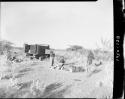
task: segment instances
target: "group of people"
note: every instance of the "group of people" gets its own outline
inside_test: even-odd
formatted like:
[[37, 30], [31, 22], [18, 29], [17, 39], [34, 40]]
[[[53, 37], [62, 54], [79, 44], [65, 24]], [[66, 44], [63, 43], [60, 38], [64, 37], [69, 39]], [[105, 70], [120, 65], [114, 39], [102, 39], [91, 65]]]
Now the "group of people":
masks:
[[[86, 67], [88, 68], [91, 67], [92, 63], [93, 65], [93, 61], [95, 58], [94, 53], [91, 51], [90, 50], [87, 56], [87, 63]], [[54, 67], [55, 58], [55, 54], [53, 50], [52, 52], [51, 50], [50, 55], [51, 66]], [[59, 69], [62, 69], [65, 64], [65, 59], [63, 58], [58, 62], [61, 63], [59, 67], [58, 65]], [[95, 64], [95, 66], [99, 66], [103, 63], [101, 61], [99, 64]]]
[[[55, 59], [55, 55], [54, 51], [51, 51], [50, 54], [50, 58], [51, 66], [54, 67]], [[62, 69], [65, 63], [65, 62], [64, 58], [62, 58], [59, 63], [61, 63], [59, 67], [59, 69]]]

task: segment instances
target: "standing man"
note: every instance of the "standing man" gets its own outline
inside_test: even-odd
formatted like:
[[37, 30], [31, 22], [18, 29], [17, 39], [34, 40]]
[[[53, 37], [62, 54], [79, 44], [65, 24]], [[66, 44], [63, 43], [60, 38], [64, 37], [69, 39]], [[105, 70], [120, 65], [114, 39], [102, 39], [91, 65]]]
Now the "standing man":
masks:
[[50, 53], [50, 58], [51, 66], [55, 65], [54, 64], [55, 53], [52, 51]]
[[91, 50], [90, 52], [89, 50], [89, 53], [87, 57], [87, 65], [91, 65], [93, 60], [94, 59], [95, 59], [94, 55]]
[[89, 72], [89, 70], [91, 67], [90, 66], [92, 63], [93, 59], [95, 59], [93, 52], [90, 50], [87, 57], [87, 72]]

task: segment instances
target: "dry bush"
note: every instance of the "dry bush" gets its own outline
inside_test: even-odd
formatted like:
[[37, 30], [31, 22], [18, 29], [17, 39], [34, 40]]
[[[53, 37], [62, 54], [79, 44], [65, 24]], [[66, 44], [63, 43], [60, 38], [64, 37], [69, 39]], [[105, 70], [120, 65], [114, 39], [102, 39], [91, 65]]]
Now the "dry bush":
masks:
[[98, 49], [102, 51], [111, 51], [112, 53], [113, 49], [113, 39], [111, 39], [109, 40], [101, 37], [100, 41], [101, 43], [101, 45], [95, 44], [97, 45], [97, 49]]
[[59, 52], [57, 56], [56, 54], [56, 60], [55, 58], [56, 62], [55, 64], [58, 66], [60, 66], [59, 63], [62, 62], [63, 59], [65, 62], [62, 68], [62, 70], [69, 71], [74, 72], [72, 73], [79, 72], [84, 72], [85, 71], [86, 63], [87, 59], [85, 55], [82, 54], [78, 51], [64, 51], [66, 52], [62, 55], [59, 55]]
[[11, 62], [7, 60], [7, 56], [5, 55], [1, 55], [0, 58], [0, 78], [2, 78], [6, 73], [11, 72], [12, 68], [12, 63]]
[[77, 50], [73, 51], [71, 51], [67, 50], [69, 51], [65, 50], [63, 51], [63, 55], [61, 50], [59, 54], [59, 50], [57, 54], [56, 52], [55, 64], [58, 65], [59, 61], [60, 63], [62, 59], [63, 60], [65, 61], [64, 66], [65, 68], [63, 70], [67, 69], [66, 70], [72, 69], [73, 72], [77, 72], [78, 71], [79, 72], [84, 71], [84, 70], [86, 66], [87, 57], [86, 56], [84, 53], [86, 53], [87, 54], [86, 52], [88, 52], [86, 49], [85, 52], [83, 53], [81, 52], [85, 50], [81, 49], [78, 49], [80, 50], [75, 51]]
[[[18, 65], [20, 64], [18, 64], [14, 61], [9, 60], [7, 55], [9, 54], [3, 54], [5, 55], [0, 55], [0, 79], [8, 79], [12, 78], [12, 74], [13, 74], [15, 69], [20, 66]], [[13, 55], [12, 52], [11, 55]]]
[[79, 54], [86, 55], [88, 51], [88, 50], [83, 47], [79, 45], [74, 45], [70, 46], [70, 47], [65, 50], [69, 52], [70, 52], [74, 51], [73, 52], [75, 51], [77, 53], [81, 53]]
[[1, 40], [3, 41], [0, 41], [0, 55], [3, 55], [5, 53], [9, 53], [7, 52], [13, 49], [13, 45], [12, 47], [13, 43], [10, 42], [5, 40]]
[[102, 38], [101, 41], [103, 48], [104, 51], [111, 51], [109, 50], [113, 51], [113, 43], [110, 42], [112, 41], [105, 39]]
[[[5, 40], [1, 40], [3, 41], [0, 41], [0, 58], [2, 55], [6, 56], [7, 60], [8, 62], [8, 60], [12, 61], [14, 58], [15, 56], [15, 62], [18, 62], [24, 59], [24, 55], [23, 50], [22, 48], [18, 48], [13, 46], [13, 43]], [[2, 59], [1, 61], [5, 59], [6, 58]]]
[[99, 61], [99, 60], [108, 61], [113, 61], [113, 56], [114, 58], [113, 53], [113, 52], [106, 51], [102, 51], [98, 49], [96, 50], [94, 50], [95, 59]]
[[79, 62], [79, 65], [82, 64], [84, 64], [85, 60], [84, 62], [85, 58], [86, 57], [82, 55], [78, 52], [74, 52], [70, 51], [72, 52], [66, 51], [64, 55], [63, 56], [61, 55], [55, 55], [57, 56], [55, 60], [57, 60], [57, 62], [61, 62], [59, 61], [64, 60], [66, 64], [75, 63], [78, 65]]
[[[113, 54], [114, 56], [113, 51], [113, 39], [109, 40], [107, 39], [101, 38], [100, 43], [101, 41], [101, 45], [99, 47], [97, 44], [97, 49], [95, 50], [94, 51], [95, 56], [97, 60], [109, 61], [113, 61], [113, 57], [114, 59]], [[111, 43], [111, 41], [112, 41], [112, 42]]]
[[64, 65], [66, 64], [65, 68], [71, 67], [73, 71], [80, 72], [80, 70], [81, 68], [81, 71], [85, 71], [87, 68], [87, 61], [91, 60], [92, 58], [92, 65], [95, 65], [94, 62], [99, 63], [101, 61], [102, 63], [105, 62], [112, 60], [113, 60], [112, 53], [108, 51], [104, 51], [106, 50], [102, 51], [101, 49], [91, 50], [93, 49], [84, 49], [78, 46], [79, 47], [75, 46], [75, 47], [73, 46], [74, 49], [73, 50], [69, 48], [68, 50], [64, 50], [62, 55], [62, 52], [59, 53], [59, 50], [57, 55], [56, 53], [56, 59], [54, 59], [58, 62], [62, 61], [60, 60], [65, 60], [65, 64]]

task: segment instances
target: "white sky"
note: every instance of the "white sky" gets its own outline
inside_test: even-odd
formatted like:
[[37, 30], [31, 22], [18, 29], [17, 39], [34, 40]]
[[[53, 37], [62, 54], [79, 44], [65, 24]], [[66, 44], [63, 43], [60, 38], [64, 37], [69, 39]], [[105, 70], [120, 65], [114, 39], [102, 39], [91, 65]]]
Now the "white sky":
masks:
[[80, 45], [86, 48], [95, 48], [96, 46], [95, 47], [96, 42], [99, 43], [99, 38], [103, 37], [107, 39], [113, 38], [113, 0], [99, 0], [96, 2], [6, 2], [2, 2], [1, 7], [1, 35], [3, 39], [9, 40], [13, 42], [18, 46], [23, 46], [23, 43], [33, 43], [33, 44], [37, 43], [50, 44], [51, 47], [56, 48], [64, 48], [69, 47], [66, 45]]

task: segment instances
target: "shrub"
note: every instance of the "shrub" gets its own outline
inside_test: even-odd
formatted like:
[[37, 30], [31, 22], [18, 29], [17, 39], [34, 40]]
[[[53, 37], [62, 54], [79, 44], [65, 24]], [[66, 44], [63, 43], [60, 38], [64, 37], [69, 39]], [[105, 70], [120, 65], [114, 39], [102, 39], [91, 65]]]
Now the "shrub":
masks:
[[7, 53], [14, 47], [12, 45], [14, 44], [10, 42], [5, 40], [1, 40], [3, 41], [0, 41], [0, 55], [6, 53]]
[[[94, 52], [96, 56], [97, 61], [99, 59], [101, 59], [107, 61], [113, 61], [113, 39], [109, 40], [107, 39], [101, 38], [100, 43], [101, 41], [101, 45], [99, 47], [97, 44], [97, 48], [98, 49], [94, 50]], [[112, 42], [111, 43], [111, 41], [112, 41]]]
[[102, 51], [111, 51], [112, 53], [113, 49], [113, 39], [109, 40], [107, 39], [101, 38], [100, 42], [101, 44], [99, 47], [97, 43], [96, 46], [97, 44], [97, 49], [101, 50]]

